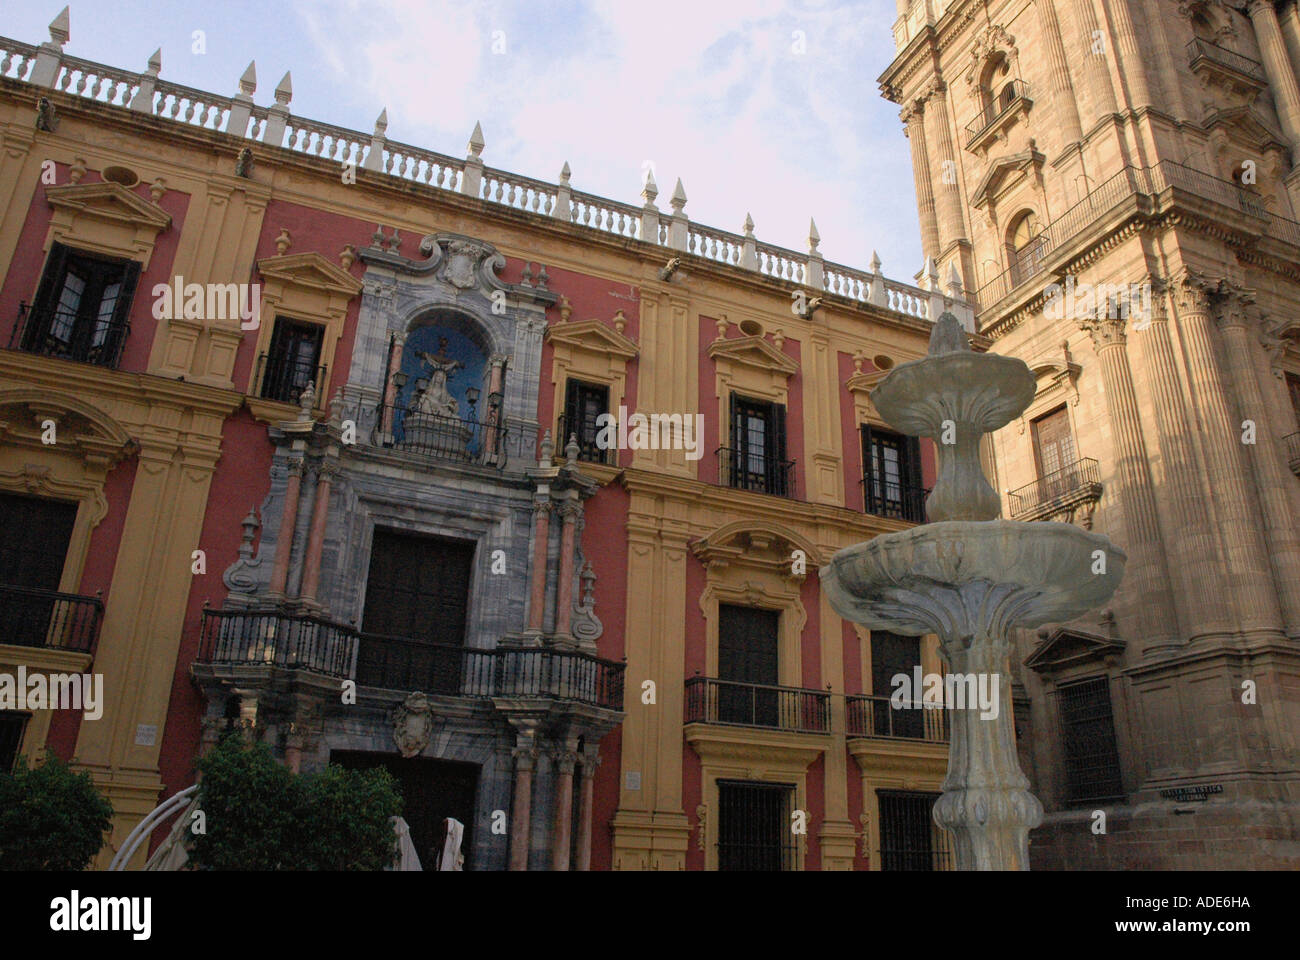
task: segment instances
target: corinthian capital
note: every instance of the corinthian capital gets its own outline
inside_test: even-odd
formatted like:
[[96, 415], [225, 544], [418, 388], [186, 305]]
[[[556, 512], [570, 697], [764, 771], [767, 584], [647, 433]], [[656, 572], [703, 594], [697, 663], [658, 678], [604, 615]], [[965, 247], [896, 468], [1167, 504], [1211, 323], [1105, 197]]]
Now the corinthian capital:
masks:
[[1180, 314], [1193, 313], [1209, 313], [1211, 305], [1211, 296], [1215, 286], [1206, 278], [1188, 271], [1176, 278], [1172, 284], [1172, 289]]
[[1088, 332], [1091, 336], [1095, 349], [1099, 352], [1104, 348], [1114, 346], [1123, 346], [1126, 341], [1126, 320], [1122, 317], [1113, 318], [1103, 315], [1096, 318], [1083, 319], [1079, 321], [1080, 328]]

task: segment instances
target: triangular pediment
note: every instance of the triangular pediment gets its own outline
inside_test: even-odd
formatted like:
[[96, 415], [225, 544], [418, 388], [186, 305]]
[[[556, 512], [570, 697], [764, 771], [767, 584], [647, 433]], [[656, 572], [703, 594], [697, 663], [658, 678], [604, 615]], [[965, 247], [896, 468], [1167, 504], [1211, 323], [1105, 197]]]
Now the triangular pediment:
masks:
[[1249, 106], [1240, 106], [1232, 108], [1214, 111], [1204, 118], [1202, 125], [1205, 130], [1221, 129], [1231, 137], [1240, 142], [1250, 144], [1252, 148], [1262, 151], [1275, 148], [1280, 149], [1288, 149], [1280, 133]]
[[46, 187], [46, 199], [54, 207], [67, 209], [79, 216], [88, 216], [98, 219], [149, 227], [158, 233], [172, 225], [172, 217], [159, 207], [116, 182], [105, 181], [97, 183]]
[[981, 207], [997, 197], [1010, 183], [1015, 174], [1025, 170], [1032, 165], [1042, 165], [1046, 156], [1033, 148], [1019, 153], [1003, 157], [994, 162], [977, 185], [971, 199], [971, 204], [976, 207]]
[[573, 347], [596, 353], [621, 357], [628, 361], [640, 355], [638, 345], [625, 335], [609, 327], [601, 320], [591, 319], [586, 321], [564, 322], [551, 325], [546, 330], [544, 337], [548, 342], [568, 344]]
[[716, 360], [723, 358], [763, 370], [779, 373], [787, 377], [792, 375], [799, 369], [796, 362], [759, 335], [735, 338], [714, 340], [708, 348], [709, 356]]
[[856, 373], [845, 381], [845, 387], [851, 392], [863, 394], [868, 400], [872, 390], [889, 374], [890, 370], [875, 370], [867, 372]]
[[361, 292], [363, 283], [316, 251], [299, 254], [270, 257], [257, 261], [257, 268], [262, 277], [269, 280], [278, 280], [284, 283], [343, 295], [350, 298]]
[[1040, 673], [1051, 673], [1063, 667], [1094, 661], [1103, 661], [1109, 657], [1121, 655], [1125, 648], [1124, 642], [1084, 631], [1061, 627], [1049, 633], [1025, 661], [1025, 665]]

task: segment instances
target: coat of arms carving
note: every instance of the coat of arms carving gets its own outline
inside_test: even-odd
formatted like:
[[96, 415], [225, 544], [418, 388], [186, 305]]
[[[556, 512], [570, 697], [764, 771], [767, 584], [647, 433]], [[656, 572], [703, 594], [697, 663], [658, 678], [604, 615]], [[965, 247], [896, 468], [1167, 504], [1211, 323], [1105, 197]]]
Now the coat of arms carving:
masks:
[[454, 240], [447, 244], [448, 259], [444, 276], [447, 281], [458, 288], [467, 289], [476, 285], [475, 275], [475, 267], [483, 252], [475, 245], [465, 241]]
[[392, 736], [403, 758], [412, 758], [422, 753], [429, 743], [435, 728], [436, 720], [428, 699], [423, 693], [417, 691], [410, 694], [396, 709], [393, 716], [394, 731]]

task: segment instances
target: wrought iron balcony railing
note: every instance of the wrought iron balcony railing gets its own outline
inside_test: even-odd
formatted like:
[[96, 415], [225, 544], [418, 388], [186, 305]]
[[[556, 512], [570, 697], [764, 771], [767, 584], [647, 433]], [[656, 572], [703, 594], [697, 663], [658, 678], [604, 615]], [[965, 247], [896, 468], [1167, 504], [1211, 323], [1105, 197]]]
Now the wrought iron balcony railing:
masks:
[[605, 464], [615, 464], [617, 451], [613, 448], [603, 448], [596, 444], [597, 433], [584, 429], [582, 424], [572, 425], [566, 415], [561, 415], [557, 420], [554, 437], [557, 454], [563, 456], [571, 435], [576, 435], [579, 450], [578, 459], [582, 461]]
[[1292, 472], [1300, 476], [1300, 432], [1289, 434], [1283, 438], [1288, 464]]
[[1227, 68], [1241, 75], [1262, 83], [1266, 82], [1263, 66], [1260, 62], [1207, 40], [1198, 37], [1190, 41], [1186, 47], [1189, 64], [1194, 71], [1201, 61], [1208, 61]]
[[719, 466], [719, 483], [724, 486], [786, 497], [794, 497], [794, 462], [727, 447], [719, 447], [716, 452]]
[[926, 706], [919, 703], [908, 704], [900, 708], [894, 708], [890, 697], [863, 695], [847, 695], [846, 700], [846, 728], [848, 737], [900, 739], [910, 739], [941, 743], [949, 741], [947, 709]]
[[1081, 458], [1009, 493], [1009, 514], [1012, 519], [1022, 518], [1059, 500], [1065, 499], [1073, 495], [1100, 494], [1100, 475], [1097, 461], [1090, 458]]
[[92, 324], [79, 320], [76, 315], [54, 307], [36, 312], [28, 303], [22, 303], [10, 337], [9, 348], [44, 356], [56, 357], [115, 369], [119, 363], [123, 347], [129, 334], [130, 323], [96, 319]]
[[383, 446], [442, 460], [502, 467], [507, 459], [507, 440], [509, 431], [496, 410], [488, 410], [488, 421], [440, 415], [423, 412], [418, 399], [406, 405], [380, 405], [378, 415]]
[[327, 384], [328, 366], [284, 355], [261, 353], [258, 358], [257, 381], [257, 395], [264, 399], [287, 403], [298, 404], [303, 391], [309, 383], [313, 385], [318, 407], [328, 399]]
[[103, 613], [103, 604], [100, 598], [8, 585], [0, 585], [0, 643], [31, 647], [40, 647], [84, 653], [92, 653], [98, 638]]
[[473, 698], [512, 696], [577, 701], [608, 709], [622, 709], [624, 664], [578, 652], [536, 648], [479, 649], [427, 643], [408, 638], [373, 635], [315, 617], [282, 614], [274, 611], [205, 611], [198, 662], [203, 664], [303, 669], [342, 679], [354, 679], [362, 686]]
[[1018, 78], [1001, 87], [995, 98], [983, 108], [974, 120], [965, 127], [965, 143], [968, 147], [982, 134], [1002, 118], [1021, 104], [1030, 102], [1028, 84]]
[[862, 479], [865, 513], [888, 518], [899, 519], [914, 523], [926, 523], [925, 501], [931, 490], [920, 486], [896, 483], [881, 483], [875, 478], [869, 475]]
[[822, 691], [728, 681], [697, 676], [685, 681], [686, 723], [696, 722], [741, 725], [802, 732], [825, 733], [830, 731], [830, 693]]

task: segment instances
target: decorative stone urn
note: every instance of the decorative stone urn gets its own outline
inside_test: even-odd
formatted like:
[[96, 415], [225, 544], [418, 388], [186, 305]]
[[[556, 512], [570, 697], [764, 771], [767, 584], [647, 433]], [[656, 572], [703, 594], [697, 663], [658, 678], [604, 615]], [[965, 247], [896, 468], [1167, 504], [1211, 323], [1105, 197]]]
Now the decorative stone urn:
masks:
[[1126, 556], [1106, 538], [1066, 523], [1001, 521], [999, 498], [982, 473], [978, 455], [982, 436], [1017, 418], [1033, 398], [1036, 380], [1025, 363], [1014, 358], [974, 353], [954, 314], [944, 313], [933, 328], [927, 357], [893, 369], [870, 395], [883, 419], [902, 432], [936, 440], [939, 477], [926, 503], [930, 523], [852, 546], [836, 553], [819, 575], [836, 612], [867, 627], [908, 635], [937, 634], [947, 671], [965, 676], [985, 674], [997, 685], [999, 710], [982, 712], [975, 703], [952, 709], [949, 767], [933, 818], [954, 837], [957, 870], [1028, 870], [1028, 831], [1042, 823], [1043, 809], [1017, 764], [1008, 665], [1011, 629], [1073, 619], [1109, 600], [1122, 578]]

